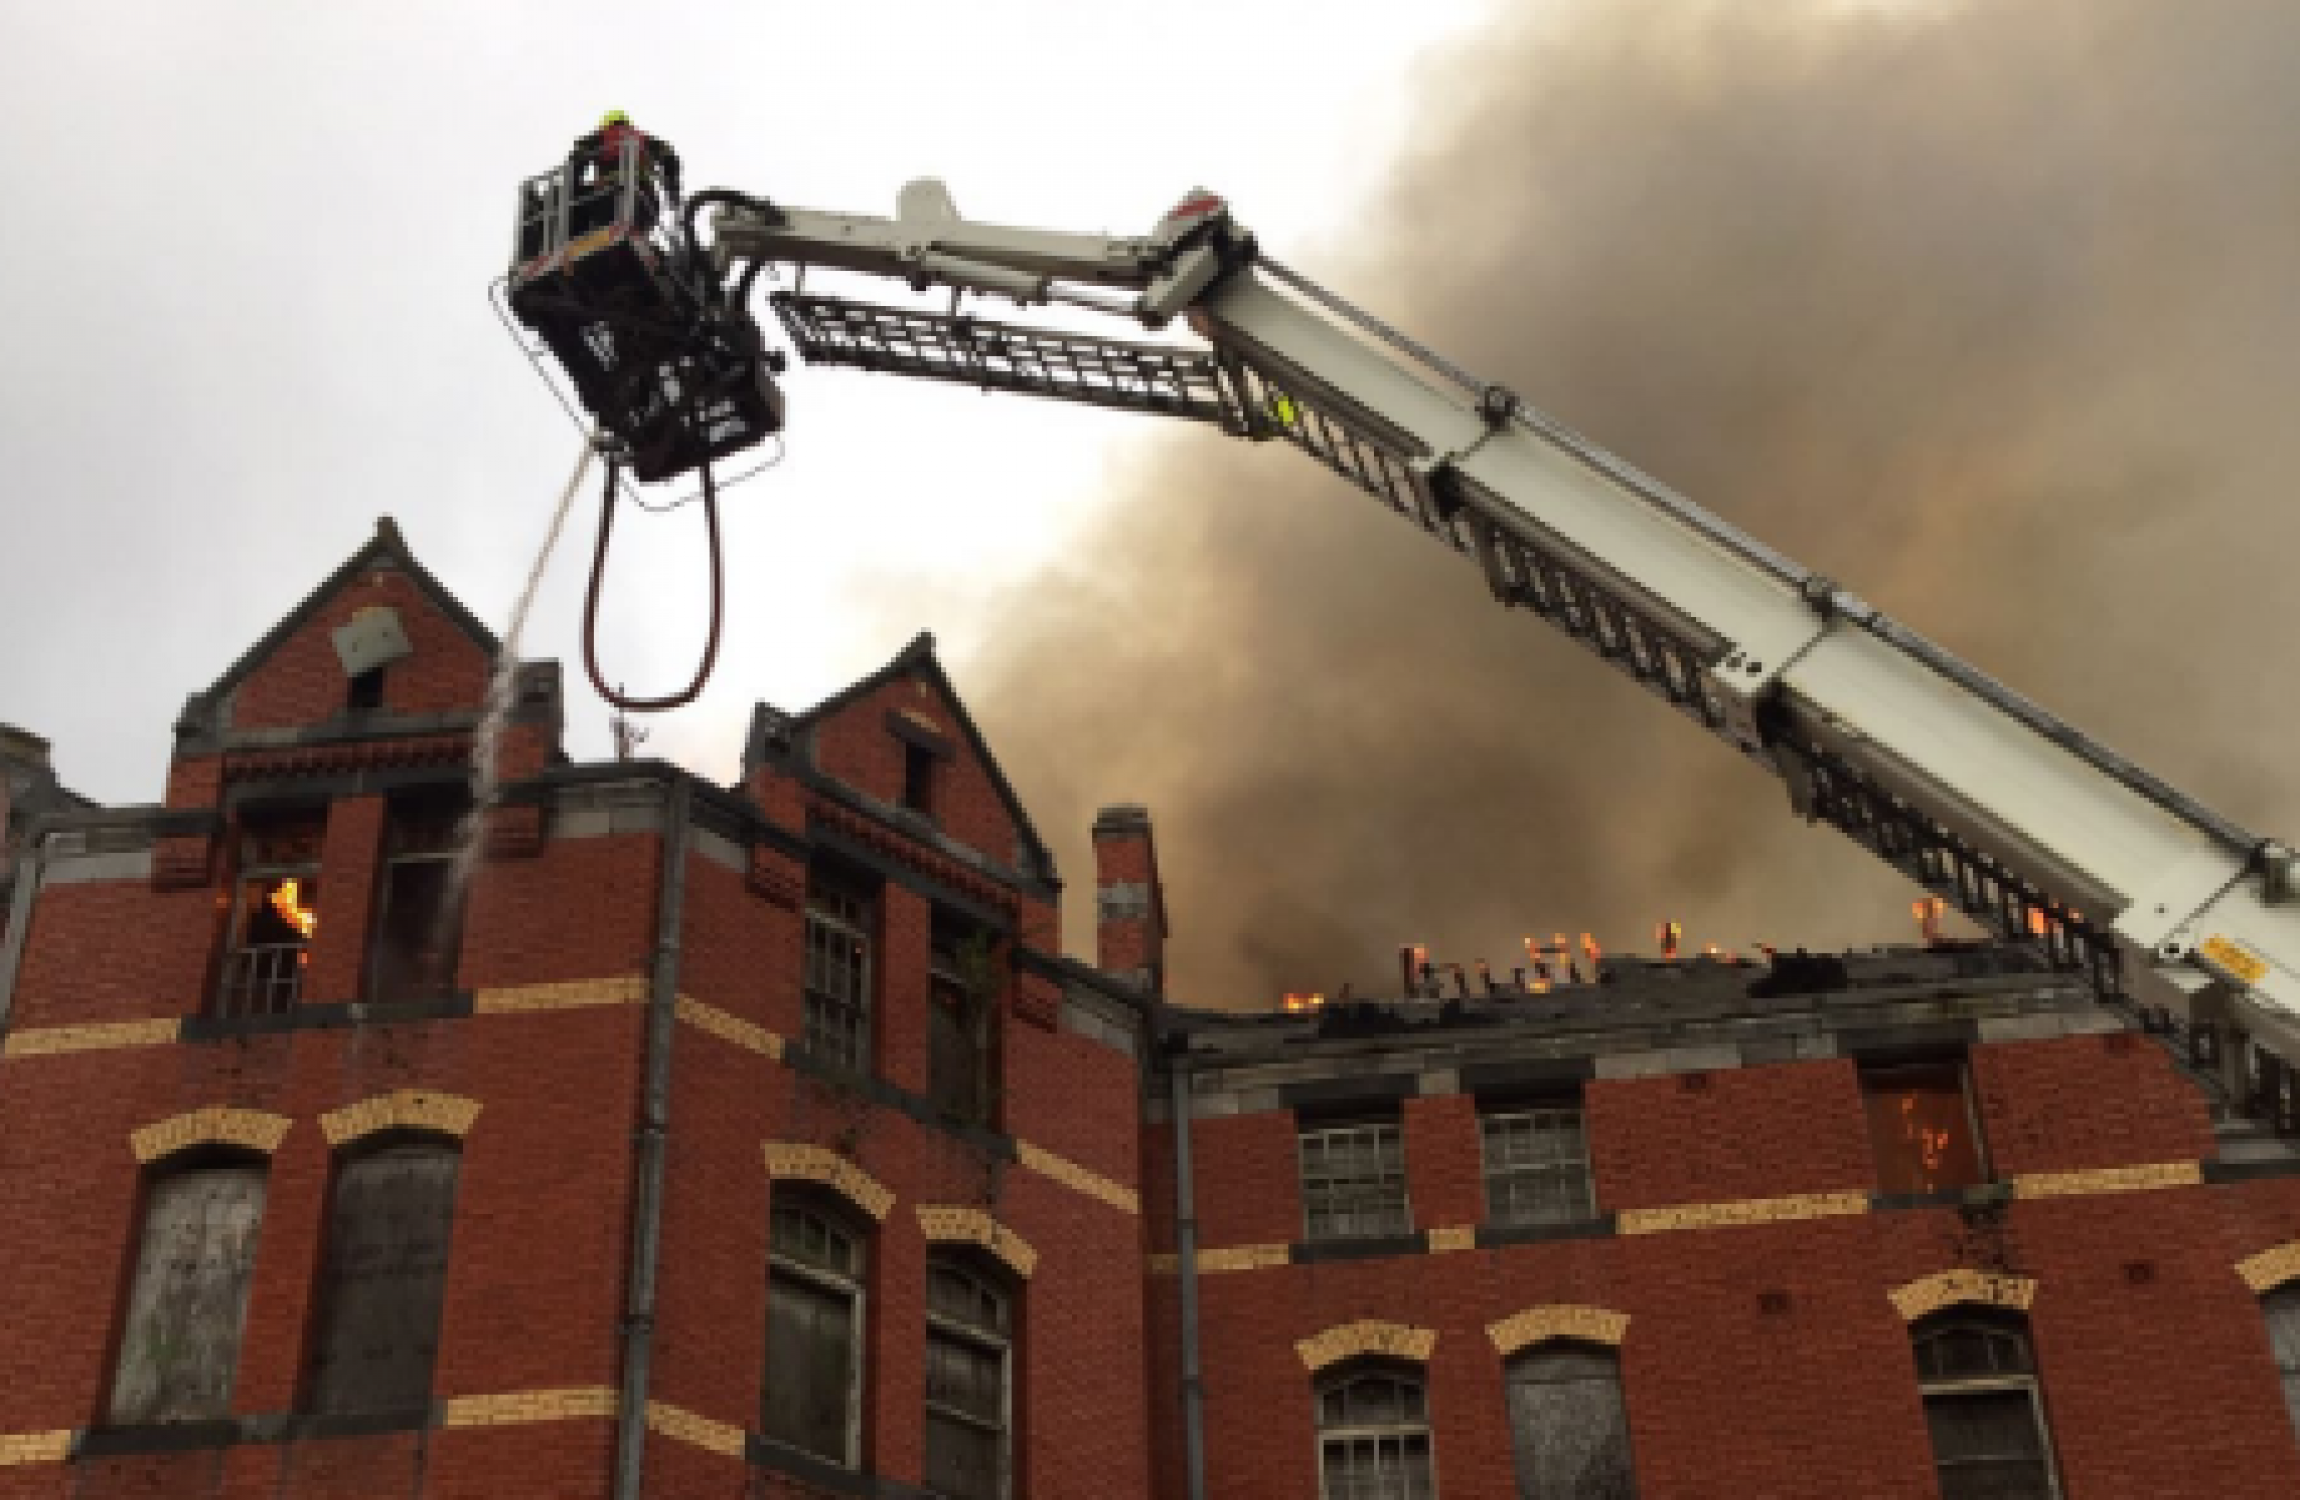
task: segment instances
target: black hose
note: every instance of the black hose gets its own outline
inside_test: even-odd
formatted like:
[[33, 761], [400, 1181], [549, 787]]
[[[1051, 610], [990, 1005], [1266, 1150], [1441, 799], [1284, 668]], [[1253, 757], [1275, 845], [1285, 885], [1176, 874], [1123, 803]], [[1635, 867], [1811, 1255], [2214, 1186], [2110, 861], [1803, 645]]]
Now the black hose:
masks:
[[698, 280], [708, 280], [699, 275], [702, 252], [697, 220], [702, 208], [721, 205], [745, 208], [760, 215], [766, 222], [778, 225], [787, 222], [786, 216], [769, 200], [722, 188], [704, 189], [687, 200], [683, 209], [681, 222], [689, 254], [697, 264], [693, 268], [698, 274]]
[[599, 666], [596, 637], [597, 614], [610, 543], [618, 479], [619, 463], [608, 460], [597, 539], [585, 600], [583, 644], [585, 665], [592, 685], [605, 701], [622, 712], [655, 712], [683, 707], [693, 702], [711, 676], [720, 645], [723, 619], [723, 568], [716, 487], [708, 463], [700, 469], [708, 539], [711, 581], [711, 609], [706, 646], [694, 678], [683, 691], [659, 698], [632, 698], [608, 687]]

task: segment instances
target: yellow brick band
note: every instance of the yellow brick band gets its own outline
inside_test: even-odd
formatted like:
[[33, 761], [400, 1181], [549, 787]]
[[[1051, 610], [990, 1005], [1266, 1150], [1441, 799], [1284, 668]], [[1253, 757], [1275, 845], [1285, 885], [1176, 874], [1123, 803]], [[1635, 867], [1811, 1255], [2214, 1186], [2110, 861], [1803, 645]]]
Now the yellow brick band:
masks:
[[177, 1039], [180, 1023], [175, 1017], [140, 1021], [26, 1029], [9, 1035], [0, 1054], [10, 1059], [108, 1049], [169, 1044]]
[[2293, 1241], [2258, 1253], [2237, 1263], [2236, 1270], [2247, 1286], [2256, 1294], [2264, 1294], [2300, 1277], [2300, 1241]]
[[1314, 1373], [1342, 1360], [1367, 1355], [1381, 1355], [1425, 1363], [1432, 1357], [1437, 1331], [1375, 1320], [1361, 1320], [1328, 1329], [1296, 1344], [1297, 1351], [1307, 1369]]
[[226, 1145], [243, 1147], [269, 1154], [275, 1151], [293, 1123], [288, 1117], [258, 1111], [210, 1106], [146, 1126], [132, 1133], [129, 1141], [137, 1161], [146, 1164], [195, 1145]]
[[73, 1435], [71, 1429], [17, 1434], [0, 1434], [0, 1467], [36, 1463], [62, 1462], [69, 1456]]
[[1287, 1244], [1252, 1244], [1199, 1251], [1197, 1257], [1197, 1270], [1203, 1273], [1220, 1273], [1255, 1270], [1286, 1265], [1292, 1260]]
[[2186, 1161], [2053, 1173], [2018, 1174], [2012, 1179], [2015, 1198], [2027, 1199], [2157, 1189], [2199, 1185], [2203, 1181], [2200, 1162]]
[[1140, 1213], [1139, 1195], [1135, 1190], [1027, 1142], [1017, 1142], [1021, 1165], [1074, 1190], [1103, 1202], [1131, 1216]]
[[921, 1205], [916, 1212], [926, 1239], [933, 1243], [964, 1243], [976, 1245], [990, 1252], [1023, 1279], [1031, 1278], [1037, 1262], [1037, 1252], [1018, 1236], [977, 1208]]
[[770, 1142], [764, 1147], [765, 1165], [771, 1178], [812, 1181], [838, 1192], [876, 1220], [884, 1220], [894, 1201], [894, 1193], [847, 1158], [827, 1148], [805, 1144]]
[[473, 1427], [614, 1416], [617, 1410], [617, 1392], [607, 1387], [589, 1387], [452, 1398], [446, 1402], [444, 1422], [447, 1427]]
[[1147, 1262], [1149, 1272], [1154, 1275], [1173, 1275], [1179, 1272], [1180, 1258], [1178, 1254], [1160, 1253], [1150, 1255]]
[[1803, 1220], [1833, 1216], [1866, 1214], [1869, 1207], [1868, 1194], [1862, 1190], [1794, 1195], [1785, 1197], [1687, 1205], [1667, 1208], [1626, 1210], [1618, 1215], [1618, 1233], [1625, 1235]]
[[526, 1013], [592, 1006], [639, 1003], [646, 999], [646, 979], [636, 976], [478, 989], [474, 997], [474, 1013], [482, 1015]]
[[722, 1010], [685, 996], [678, 996], [674, 1011], [679, 1019], [711, 1035], [772, 1059], [779, 1060], [784, 1055], [785, 1040], [774, 1033]]
[[2032, 1304], [2037, 1284], [2033, 1279], [1960, 1267], [1921, 1278], [1892, 1291], [1887, 1295], [1904, 1320], [1913, 1321], [1947, 1307], [1962, 1304], [1979, 1304], [2026, 1312]]
[[728, 1457], [739, 1459], [745, 1457], [746, 1443], [744, 1432], [740, 1427], [706, 1418], [685, 1409], [662, 1402], [650, 1401], [647, 1407], [647, 1421], [650, 1429], [667, 1437]]
[[1431, 1253], [1443, 1253], [1476, 1249], [1476, 1227], [1472, 1225], [1433, 1228], [1427, 1231], [1427, 1245]]
[[1487, 1331], [1498, 1352], [1505, 1358], [1541, 1341], [1566, 1338], [1618, 1347], [1625, 1338], [1629, 1322], [1628, 1314], [1585, 1305], [1549, 1305], [1529, 1308], [1489, 1325]]
[[401, 1090], [385, 1095], [379, 1095], [322, 1115], [319, 1123], [330, 1146], [338, 1146], [380, 1131], [397, 1128], [427, 1130], [462, 1137], [468, 1133], [482, 1107], [477, 1101], [450, 1094], [416, 1090]]

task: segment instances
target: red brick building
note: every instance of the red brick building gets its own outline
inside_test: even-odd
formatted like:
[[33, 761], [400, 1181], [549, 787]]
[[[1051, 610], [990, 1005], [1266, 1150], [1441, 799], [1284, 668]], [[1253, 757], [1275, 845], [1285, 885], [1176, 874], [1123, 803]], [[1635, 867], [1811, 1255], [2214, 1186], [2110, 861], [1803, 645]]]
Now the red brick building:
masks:
[[732, 789], [655, 762], [569, 763], [553, 663], [518, 668], [501, 762], [505, 787], [462, 863], [470, 759], [496, 645], [386, 527], [181, 714], [161, 804], [104, 809], [20, 774], [0, 970], [0, 1496], [544, 1496], [1461, 1497], [2228, 1496], [2300, 1493], [2300, 1163], [2223, 1094], [2291, 1124], [2292, 1089], [2230, 1037], [2163, 1045], [2021, 951], [1941, 947], [1756, 964], [1620, 962], [1542, 995], [1507, 983], [1263, 1016], [1183, 1009], [1162, 998], [1167, 908], [1146, 813], [1113, 806], [1096, 822], [1097, 963], [1060, 955], [1055, 865], [923, 637], [877, 674], [803, 715], [759, 709]]

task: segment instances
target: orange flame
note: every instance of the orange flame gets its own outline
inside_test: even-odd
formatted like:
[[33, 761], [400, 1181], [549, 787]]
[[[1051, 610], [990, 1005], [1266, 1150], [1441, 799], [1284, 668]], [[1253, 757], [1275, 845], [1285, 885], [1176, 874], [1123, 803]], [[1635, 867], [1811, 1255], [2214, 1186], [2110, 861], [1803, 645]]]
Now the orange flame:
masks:
[[2048, 934], [2052, 926], [2050, 919], [2041, 908], [2029, 907], [2027, 918], [2028, 930], [2032, 936], [2044, 937]]
[[1602, 950], [1591, 933], [1585, 932], [1581, 936], [1582, 952], [1593, 969], [1602, 958]]
[[1287, 1012], [1296, 1013], [1318, 1010], [1323, 1004], [1325, 998], [1321, 992], [1309, 993], [1287, 992], [1283, 998], [1283, 1007]]
[[1657, 942], [1662, 958], [1667, 961], [1674, 961], [1678, 956], [1683, 937], [1683, 925], [1677, 922], [1665, 920], [1657, 924]]
[[1939, 897], [1928, 897], [1912, 902], [1911, 910], [1919, 925], [1922, 937], [1928, 944], [1940, 941], [1940, 921], [1946, 910], [1946, 901]]
[[1550, 992], [1552, 987], [1552, 981], [1545, 977], [1536, 977], [1531, 982], [1531, 991], [1535, 994], [1546, 994]]
[[269, 906], [283, 920], [296, 928], [301, 935], [308, 939], [314, 934], [317, 922], [316, 908], [304, 905], [301, 900], [301, 882], [296, 877], [282, 879], [267, 898]]

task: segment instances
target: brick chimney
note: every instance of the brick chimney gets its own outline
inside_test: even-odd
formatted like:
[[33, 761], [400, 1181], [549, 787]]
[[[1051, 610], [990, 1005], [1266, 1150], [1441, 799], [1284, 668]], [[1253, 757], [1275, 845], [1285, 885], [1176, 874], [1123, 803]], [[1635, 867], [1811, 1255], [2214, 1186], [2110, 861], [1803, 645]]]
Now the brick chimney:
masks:
[[1148, 812], [1141, 805], [1121, 804], [1102, 808], [1093, 826], [1097, 879], [1097, 966], [1106, 973], [1155, 995], [1163, 995], [1164, 949], [1168, 928]]

